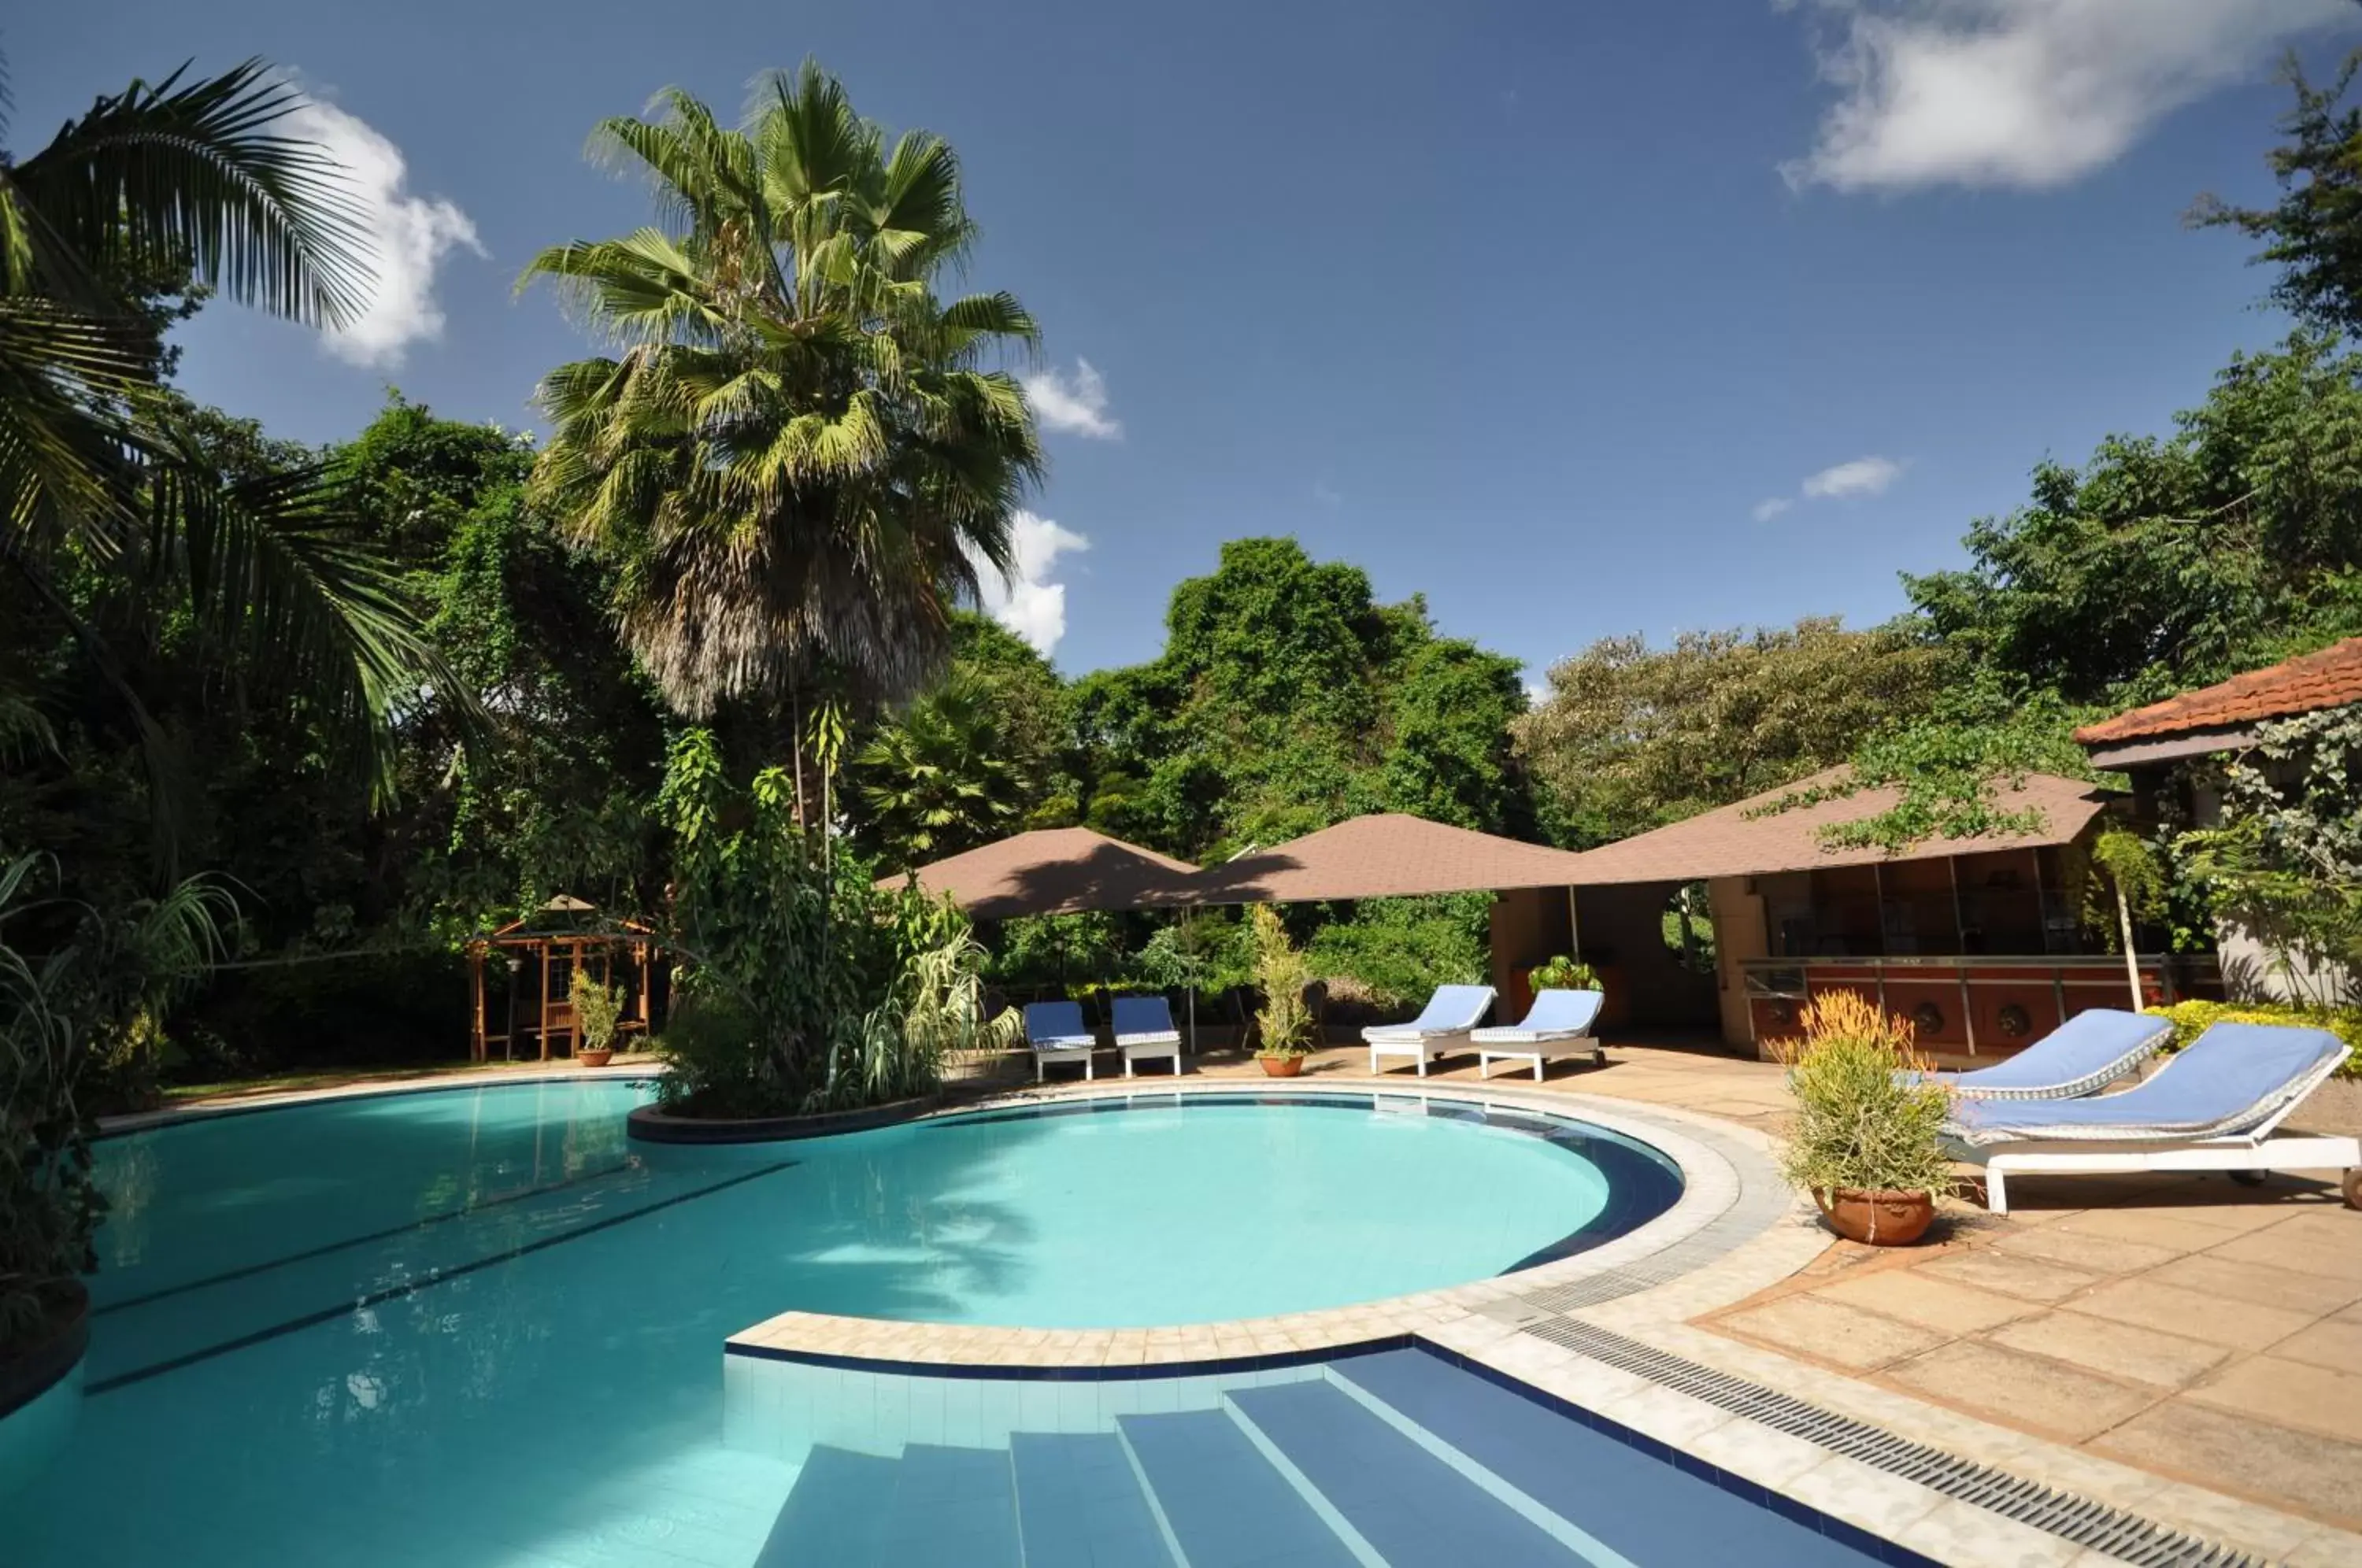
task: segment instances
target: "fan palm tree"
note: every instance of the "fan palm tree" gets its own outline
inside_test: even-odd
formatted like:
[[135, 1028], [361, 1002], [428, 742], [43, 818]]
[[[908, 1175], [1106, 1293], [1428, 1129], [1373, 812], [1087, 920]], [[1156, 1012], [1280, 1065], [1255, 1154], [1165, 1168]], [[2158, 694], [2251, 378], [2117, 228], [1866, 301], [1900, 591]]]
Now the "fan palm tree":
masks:
[[275, 128], [302, 101], [257, 60], [215, 76], [188, 80], [186, 67], [153, 85], [138, 80], [63, 127], [44, 149], [19, 161], [0, 153], [0, 569], [74, 635], [149, 741], [150, 776], [164, 783], [154, 728], [99, 633], [61, 584], [66, 570], [85, 566], [153, 613], [185, 613], [244, 668], [306, 703], [331, 734], [358, 744], [381, 789], [392, 780], [391, 717], [427, 689], [470, 702], [422, 635], [386, 571], [343, 527], [336, 485], [321, 469], [228, 483], [179, 427], [160, 384], [160, 336], [134, 295], [146, 281], [181, 280], [307, 325], [338, 325], [356, 315], [371, 282], [367, 242], [339, 168], [320, 148]]
[[882, 729], [855, 758], [856, 778], [869, 817], [869, 830], [893, 866], [903, 869], [986, 843], [1012, 829], [1025, 808], [1024, 760], [1014, 754], [980, 691], [956, 681], [912, 703], [900, 723]]
[[1041, 472], [1042, 458], [1022, 390], [987, 356], [1036, 343], [1033, 322], [1006, 293], [942, 300], [935, 287], [973, 240], [955, 152], [941, 138], [915, 130], [893, 141], [855, 113], [840, 84], [811, 65], [758, 80], [744, 129], [726, 128], [692, 95], [668, 90], [646, 118], [613, 117], [593, 131], [592, 155], [652, 180], [661, 226], [550, 248], [533, 259], [519, 286], [547, 277], [618, 350], [553, 370], [538, 392], [554, 427], [533, 486], [572, 537], [620, 563], [619, 616], [625, 637], [677, 710], [700, 717], [725, 700], [745, 699], [786, 720], [817, 679], [866, 704], [919, 690], [947, 656], [952, 609], [976, 592], [979, 569], [1007, 570], [1013, 509]]

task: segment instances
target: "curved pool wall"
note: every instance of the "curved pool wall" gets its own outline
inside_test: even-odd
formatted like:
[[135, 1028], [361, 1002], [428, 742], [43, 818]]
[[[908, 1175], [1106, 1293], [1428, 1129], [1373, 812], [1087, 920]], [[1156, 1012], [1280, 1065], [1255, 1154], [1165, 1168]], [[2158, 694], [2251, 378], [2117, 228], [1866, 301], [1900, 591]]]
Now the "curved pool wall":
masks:
[[[94, 1345], [62, 1450], [39, 1483], [0, 1501], [11, 1563], [358, 1562], [752, 1562], [801, 1463], [776, 1431], [734, 1441], [720, 1348], [732, 1334], [799, 1299], [765, 1260], [790, 1249], [821, 1275], [861, 1281], [837, 1295], [957, 1320], [936, 1277], [911, 1286], [911, 1258], [878, 1240], [921, 1241], [959, 1259], [957, 1279], [1007, 1302], [1008, 1248], [977, 1246], [974, 1214], [1006, 1198], [933, 1161], [1021, 1153], [1014, 1242], [1040, 1220], [1124, 1205], [1108, 1173], [1128, 1170], [1133, 1189], [1193, 1209], [1216, 1242], [1238, 1236], [1246, 1215], [1277, 1216], [1311, 1235], [1325, 1152], [1357, 1123], [1383, 1154], [1340, 1189], [1374, 1225], [1348, 1234], [1351, 1251], [1371, 1253], [1422, 1213], [1458, 1218], [1453, 1245], [1481, 1241], [1485, 1273], [1597, 1241], [1635, 1216], [1591, 1157], [1648, 1161], [1661, 1196], [1678, 1190], [1672, 1164], [1639, 1145], [1547, 1116], [1474, 1114], [1418, 1096], [1416, 1119], [1384, 1096], [1195, 1094], [1114, 1117], [1094, 1106], [1052, 1116], [976, 1113], [789, 1147], [640, 1151], [624, 1142], [621, 1121], [646, 1084], [580, 1081], [369, 1097], [181, 1122], [101, 1143], [102, 1176], [119, 1204], [100, 1241], [106, 1267], [94, 1281]], [[1208, 1148], [1251, 1159], [1173, 1167], [1156, 1118], [1187, 1125], [1259, 1118], [1264, 1133], [1216, 1139]], [[1089, 1168], [1068, 1191], [1027, 1190], [1053, 1143]], [[1170, 1253], [1170, 1230], [1135, 1223], [1118, 1231], [1142, 1259]], [[1470, 1277], [1463, 1252], [1413, 1259], [1429, 1278]], [[141, 1477], [142, 1507], [117, 1507], [125, 1474]], [[1125, 1125], [1140, 1130], [1140, 1162], [1119, 1157]], [[781, 1217], [813, 1226], [785, 1249]], [[910, 1180], [880, 1178], [919, 1154]]]

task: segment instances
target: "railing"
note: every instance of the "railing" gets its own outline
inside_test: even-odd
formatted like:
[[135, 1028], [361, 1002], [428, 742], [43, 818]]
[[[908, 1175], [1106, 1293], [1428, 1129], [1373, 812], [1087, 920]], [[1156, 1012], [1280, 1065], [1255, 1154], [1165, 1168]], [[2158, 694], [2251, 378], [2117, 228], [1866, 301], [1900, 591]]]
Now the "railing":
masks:
[[[2085, 1007], [2130, 1005], [2125, 959], [2120, 955], [1966, 955], [1742, 959], [1740, 963], [1752, 1040], [1793, 1033], [1803, 1002], [1817, 990], [1849, 988], [1870, 994], [1883, 1007], [1914, 1019], [1922, 1043], [1937, 1049], [1961, 1048], [1969, 1055], [2003, 1054], [2027, 1045]], [[2220, 995], [2220, 969], [2213, 957], [2147, 954], [2137, 957], [2142, 1006], [2168, 1005], [2195, 995]]]

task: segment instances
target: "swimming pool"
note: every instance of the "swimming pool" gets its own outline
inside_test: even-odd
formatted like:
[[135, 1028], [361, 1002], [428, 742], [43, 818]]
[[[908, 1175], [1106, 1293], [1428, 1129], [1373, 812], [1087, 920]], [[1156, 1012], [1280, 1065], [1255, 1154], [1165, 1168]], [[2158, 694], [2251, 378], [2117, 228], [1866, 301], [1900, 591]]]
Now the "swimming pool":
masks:
[[1679, 1196], [1672, 1165], [1642, 1145], [1574, 1123], [1343, 1094], [1161, 1098], [960, 1117], [794, 1144], [690, 1149], [628, 1144], [622, 1121], [645, 1087], [579, 1081], [359, 1099], [177, 1124], [101, 1144], [101, 1175], [117, 1207], [102, 1236], [93, 1343], [72, 1438], [39, 1483], [0, 1503], [13, 1563], [752, 1563], [796, 1478], [801, 1455], [724, 1442], [721, 1344], [736, 1330], [788, 1309], [938, 1321], [1072, 1327], [1186, 1323], [1338, 1305], [1458, 1283], [1585, 1247], [1646, 1220]]

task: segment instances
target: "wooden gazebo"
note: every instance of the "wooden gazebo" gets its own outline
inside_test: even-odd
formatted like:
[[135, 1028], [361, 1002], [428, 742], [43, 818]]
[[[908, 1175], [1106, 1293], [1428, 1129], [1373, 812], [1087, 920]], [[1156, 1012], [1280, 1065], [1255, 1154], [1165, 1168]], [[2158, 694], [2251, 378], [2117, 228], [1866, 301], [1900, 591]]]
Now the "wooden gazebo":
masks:
[[[562, 1041], [569, 1056], [577, 1043], [577, 1022], [571, 999], [572, 977], [585, 968], [602, 985], [622, 978], [628, 991], [617, 1035], [646, 1034], [651, 1027], [652, 985], [656, 946], [651, 927], [627, 918], [590, 930], [582, 917], [596, 914], [595, 905], [561, 893], [529, 915], [474, 938], [468, 945], [473, 992], [471, 1014], [471, 1059], [488, 1061], [490, 1044], [502, 1043], [505, 1059], [513, 1060], [516, 1042], [526, 1037], [537, 1042], [539, 1060], [551, 1060], [554, 1042]], [[504, 1029], [493, 1032], [488, 1013], [487, 961], [497, 955], [504, 960], [511, 976]]]

